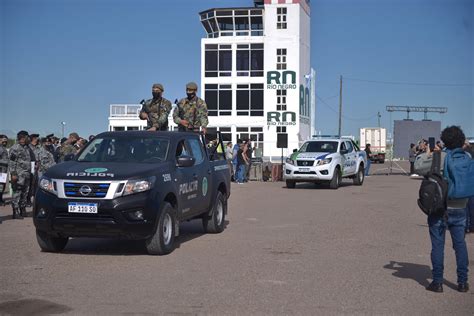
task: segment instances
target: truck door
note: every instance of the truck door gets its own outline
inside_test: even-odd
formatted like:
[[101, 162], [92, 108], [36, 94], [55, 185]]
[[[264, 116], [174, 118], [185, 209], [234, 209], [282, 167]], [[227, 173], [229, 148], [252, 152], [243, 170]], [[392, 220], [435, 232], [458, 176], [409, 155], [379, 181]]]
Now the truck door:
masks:
[[357, 162], [358, 158], [357, 153], [355, 149], [350, 141], [345, 141], [346, 147], [346, 148], [348, 151], [349, 152], [345, 155], [348, 157], [346, 161], [347, 164], [348, 162], [348, 165], [346, 173], [349, 174], [355, 174], [357, 169]]
[[[176, 189], [178, 196], [178, 211], [180, 219], [186, 218], [190, 217], [192, 208], [192, 196], [197, 193], [197, 181], [193, 178], [194, 170], [194, 166], [190, 167], [176, 167], [176, 175], [175, 177]], [[179, 140], [177, 146], [175, 155], [175, 159], [181, 156], [192, 156], [189, 143], [184, 139]]]
[[189, 138], [188, 140], [191, 150], [192, 154], [195, 159], [195, 164], [193, 167], [193, 178], [198, 181], [198, 189], [196, 193], [196, 197], [193, 203], [194, 209], [196, 213], [200, 213], [210, 207], [212, 191], [210, 190], [213, 186], [209, 160], [208, 161], [207, 156], [204, 151], [204, 147], [200, 139], [196, 137], [197, 138]]

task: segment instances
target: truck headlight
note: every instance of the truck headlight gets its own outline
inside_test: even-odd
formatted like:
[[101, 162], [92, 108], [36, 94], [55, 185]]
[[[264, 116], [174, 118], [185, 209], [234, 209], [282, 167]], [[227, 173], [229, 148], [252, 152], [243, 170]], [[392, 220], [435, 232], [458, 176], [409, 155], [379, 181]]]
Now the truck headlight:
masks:
[[286, 163], [293, 165], [294, 165], [294, 161], [290, 158], [286, 158]]
[[45, 177], [42, 177], [39, 183], [39, 187], [43, 190], [50, 193], [57, 195], [57, 193], [54, 186], [54, 182], [50, 179]]
[[125, 186], [123, 193], [124, 196], [141, 192], [149, 191], [152, 187], [156, 179], [155, 175], [151, 177], [144, 179], [142, 179], [128, 180]]
[[333, 158], [325, 158], [327, 159], [323, 159], [318, 161], [318, 165], [323, 165], [331, 163], [332, 159]]

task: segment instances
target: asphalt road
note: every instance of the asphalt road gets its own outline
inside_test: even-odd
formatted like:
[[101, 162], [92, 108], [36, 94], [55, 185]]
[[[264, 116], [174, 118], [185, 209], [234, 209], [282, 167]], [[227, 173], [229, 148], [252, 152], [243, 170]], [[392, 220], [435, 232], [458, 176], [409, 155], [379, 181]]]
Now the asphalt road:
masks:
[[[360, 187], [352, 186], [348, 180], [337, 191], [302, 183], [292, 190], [286, 189], [283, 182], [233, 185], [229, 206], [228, 226], [221, 235], [204, 235], [199, 221], [182, 224], [179, 246], [172, 254], [162, 257], [149, 256], [140, 242], [91, 239], [72, 239], [62, 254], [41, 253], [37, 245], [32, 220], [9, 220], [10, 207], [0, 208], [4, 222], [0, 226], [0, 314], [39, 315], [59, 314], [148, 315], [162, 314], [191, 315], [199, 314], [232, 315], [279, 314], [295, 315], [376, 314], [430, 315], [435, 314], [472, 315], [474, 310], [474, 289], [465, 294], [456, 292], [455, 260], [450, 238], [447, 236], [445, 266], [445, 287], [443, 295], [429, 292], [423, 288], [430, 282], [430, 244], [426, 219], [415, 203], [420, 182], [401, 175], [373, 175]], [[474, 233], [466, 237], [470, 254], [474, 258]], [[374, 170], [386, 165], [372, 165]]]

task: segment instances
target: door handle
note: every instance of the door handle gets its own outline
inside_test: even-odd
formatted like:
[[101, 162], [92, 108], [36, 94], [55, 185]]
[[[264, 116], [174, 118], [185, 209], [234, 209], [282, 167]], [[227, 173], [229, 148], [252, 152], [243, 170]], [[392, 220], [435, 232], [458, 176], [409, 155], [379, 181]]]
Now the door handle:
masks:
[[211, 174], [212, 171], [210, 170], [212, 169], [208, 169], [208, 174]]
[[195, 174], [193, 174], [193, 179], [197, 180], [196, 179], [199, 177]]

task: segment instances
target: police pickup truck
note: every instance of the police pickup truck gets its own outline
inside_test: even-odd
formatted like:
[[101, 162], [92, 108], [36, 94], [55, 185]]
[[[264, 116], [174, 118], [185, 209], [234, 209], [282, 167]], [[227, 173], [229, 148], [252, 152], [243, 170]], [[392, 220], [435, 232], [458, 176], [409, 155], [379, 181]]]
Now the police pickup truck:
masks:
[[230, 174], [225, 158], [217, 152], [217, 148], [207, 149], [203, 136], [195, 133], [177, 132], [161, 132], [127, 131], [125, 132], [106, 132], [98, 135], [72, 160], [57, 165], [49, 169], [40, 180], [33, 209], [37, 240], [41, 250], [48, 252], [59, 252], [64, 249], [70, 237], [105, 237], [144, 240], [148, 253], [154, 255], [164, 255], [173, 251], [175, 237], [179, 235], [179, 222], [197, 218], [201, 219], [205, 231], [209, 233], [221, 233], [224, 229], [227, 210], [227, 201], [230, 194]]
[[367, 163], [366, 153], [360, 150], [356, 143], [349, 138], [318, 138], [307, 141], [303, 144], [300, 149], [294, 152], [291, 156], [286, 159], [284, 174], [284, 178], [286, 182], [287, 188], [295, 188], [296, 182], [324, 182], [329, 183], [330, 188], [337, 189], [340, 185], [343, 178], [352, 178], [355, 185], [362, 185], [364, 180], [364, 168]]

